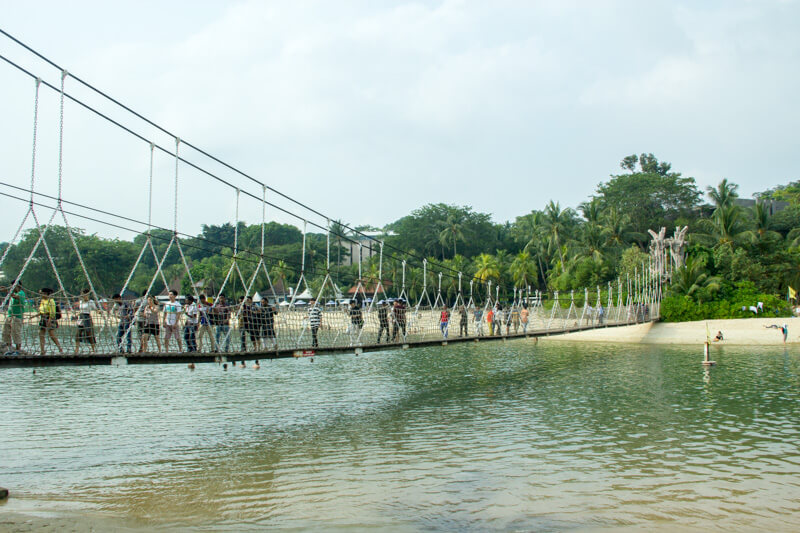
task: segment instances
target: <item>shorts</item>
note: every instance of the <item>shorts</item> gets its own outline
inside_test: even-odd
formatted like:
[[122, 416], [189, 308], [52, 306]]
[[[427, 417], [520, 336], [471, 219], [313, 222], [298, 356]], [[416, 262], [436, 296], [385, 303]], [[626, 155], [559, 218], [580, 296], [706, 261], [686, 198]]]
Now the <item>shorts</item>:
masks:
[[40, 331], [50, 330], [54, 330], [58, 328], [58, 323], [56, 319], [49, 319], [42, 317], [39, 320], [39, 325]]
[[264, 338], [275, 338], [275, 333], [274, 326], [270, 325], [267, 325], [262, 327], [262, 334]]
[[176, 340], [180, 340], [180, 337], [177, 324], [173, 325], [165, 324], [164, 327], [165, 331], [164, 340], [168, 340], [174, 336]]
[[256, 326], [246, 326], [245, 331], [249, 336], [250, 340], [253, 342], [257, 341], [259, 338], [259, 328]]
[[7, 317], [4, 323], [2, 333], [2, 342], [5, 344], [15, 344], [20, 345], [22, 342], [22, 319], [15, 317]]
[[95, 344], [95, 339], [93, 329], [91, 322], [89, 322], [85, 325], [78, 325], [76, 333], [76, 342], [83, 343]]
[[142, 334], [154, 336], [160, 336], [160, 324], [145, 324], [142, 330]]

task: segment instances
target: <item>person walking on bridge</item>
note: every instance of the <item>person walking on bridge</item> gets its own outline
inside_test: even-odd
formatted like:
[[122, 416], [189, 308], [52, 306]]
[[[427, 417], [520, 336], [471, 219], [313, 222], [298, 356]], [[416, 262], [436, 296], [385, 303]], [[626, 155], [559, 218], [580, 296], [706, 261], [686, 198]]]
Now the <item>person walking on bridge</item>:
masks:
[[127, 341], [127, 353], [131, 353], [132, 349], [132, 327], [134, 311], [129, 302], [123, 300], [119, 293], [112, 295], [112, 299], [117, 306], [117, 310], [118, 323], [116, 339], [117, 348], [119, 353], [124, 353], [123, 341]]
[[197, 303], [198, 318], [197, 339], [197, 351], [202, 352], [202, 346], [204, 338], [208, 337], [211, 348], [209, 351], [216, 351], [216, 344], [212, 328], [210, 317], [210, 313], [211, 305], [205, 294], [200, 294]]
[[39, 318], [39, 335], [41, 355], [45, 355], [45, 333], [49, 336], [58, 349], [60, 354], [63, 354], [63, 350], [56, 336], [55, 331], [58, 327], [59, 311], [56, 303], [52, 296], [54, 291], [49, 288], [42, 288], [40, 291], [40, 302], [38, 310]]
[[493, 327], [494, 325], [494, 332], [495, 336], [501, 336], [502, 334], [503, 319], [504, 315], [502, 306], [498, 303], [495, 310], [493, 318], [494, 320]]
[[268, 345], [272, 349], [277, 349], [277, 342], [275, 330], [275, 317], [277, 312], [275, 307], [266, 300], [262, 300], [262, 331], [263, 349], [267, 349]]
[[185, 308], [186, 321], [183, 330], [183, 334], [186, 345], [187, 352], [193, 353], [198, 351], [196, 337], [197, 332], [199, 311], [194, 296], [188, 295], [186, 298], [187, 305]]
[[406, 337], [406, 308], [405, 301], [402, 297], [395, 301], [393, 308], [393, 322], [392, 340], [397, 341], [400, 333], [402, 332], [403, 341]]
[[447, 339], [448, 335], [448, 329], [450, 317], [450, 312], [448, 309], [447, 305], [444, 305], [441, 312], [440, 317], [440, 328], [444, 339]]
[[527, 329], [529, 321], [529, 312], [527, 303], [523, 303], [522, 309], [520, 311], [520, 321], [522, 326], [523, 334], [527, 334]]
[[460, 315], [459, 337], [464, 336], [468, 336], [468, 312], [465, 305], [462, 304], [459, 309]]
[[491, 307], [489, 307], [486, 314], [486, 321], [488, 326], [488, 330], [489, 336], [494, 336], [494, 309]]
[[389, 319], [389, 306], [388, 302], [383, 301], [379, 306], [378, 310], [379, 328], [377, 340], [377, 343], [380, 343], [383, 335], [384, 330], [386, 333], [386, 340], [387, 344], [390, 340]]
[[139, 354], [147, 351], [150, 337], [152, 336], [155, 340], [158, 352], [162, 352], [162, 347], [160, 335], [160, 309], [154, 296], [148, 294], [146, 305], [142, 311], [144, 319], [144, 324], [140, 341], [140, 345]]
[[309, 318], [309, 322], [312, 338], [312, 348], [318, 348], [318, 332], [320, 328], [322, 319], [322, 314], [320, 308], [315, 300], [310, 300]]
[[[2, 340], [4, 347], [4, 355], [15, 355], [22, 351], [22, 331], [25, 303], [25, 293], [15, 279], [8, 287], [2, 288], [9, 291], [9, 304], [6, 319], [3, 325], [2, 334]], [[12, 352], [12, 343], [16, 350]]]
[[[517, 334], [519, 329], [520, 321], [520, 312], [518, 306], [514, 305], [511, 310], [509, 320], [514, 329], [515, 334]], [[507, 332], [508, 334], [508, 329]]]
[[240, 312], [244, 335], [242, 337], [242, 352], [247, 351], [246, 340], [249, 336], [254, 351], [258, 351], [260, 346], [260, 341], [259, 337], [260, 329], [260, 325], [258, 322], [257, 310], [254, 305], [252, 296], [248, 296], [244, 299]]
[[483, 336], [483, 310], [479, 307], [475, 307], [474, 312], [474, 319], [477, 336]]
[[228, 306], [226, 298], [224, 294], [220, 294], [217, 298], [212, 306], [210, 315], [212, 322], [216, 327], [215, 338], [215, 351], [219, 350], [221, 345], [221, 337], [224, 345], [224, 352], [230, 352], [230, 307]]
[[361, 308], [360, 300], [354, 299], [350, 303], [349, 314], [351, 322], [350, 333], [350, 343], [352, 344], [359, 339], [361, 330], [364, 323], [363, 314]]
[[165, 331], [164, 342], [164, 346], [165, 352], [169, 352], [170, 339], [174, 338], [178, 346], [178, 352], [183, 352], [183, 347], [179, 331], [180, 316], [182, 312], [182, 307], [181, 303], [177, 301], [177, 292], [174, 290], [169, 290], [169, 300], [163, 305], [163, 327]]
[[89, 289], [82, 289], [77, 305], [79, 312], [77, 316], [77, 325], [75, 341], [76, 354], [80, 351], [80, 343], [86, 343], [90, 344], [91, 350], [94, 354], [96, 351], [96, 340], [93, 327], [92, 311], [97, 310], [97, 307], [94, 301], [90, 300], [90, 293]]

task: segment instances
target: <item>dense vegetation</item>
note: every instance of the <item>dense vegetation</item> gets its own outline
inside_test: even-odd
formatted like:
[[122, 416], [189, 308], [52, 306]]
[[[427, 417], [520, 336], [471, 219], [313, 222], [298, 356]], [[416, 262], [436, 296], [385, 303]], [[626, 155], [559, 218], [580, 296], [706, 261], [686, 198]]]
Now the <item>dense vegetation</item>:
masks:
[[[778, 186], [758, 194], [753, 207], [739, 206], [737, 185], [726, 180], [704, 192], [699, 190], [693, 178], [683, 176], [651, 154], [625, 156], [621, 163], [622, 172], [599, 184], [594, 194], [574, 209], [551, 201], [541, 210], [535, 210], [504, 223], [493, 222], [490, 214], [475, 212], [473, 208], [431, 203], [386, 226], [383, 279], [399, 287], [402, 274], [401, 259], [407, 259], [406, 284], [410, 298], [416, 298], [423, 286], [422, 257], [429, 259], [428, 287], [436, 287], [438, 273], [444, 271], [442, 292], [452, 299], [459, 283], [453, 273], [462, 271], [465, 289], [471, 279], [503, 286], [506, 295], [514, 286], [563, 291], [601, 285], [631, 273], [647, 259], [648, 229], [690, 227], [687, 266], [676, 272], [662, 307], [666, 320], [746, 316], [740, 309], [763, 301], [768, 312], [787, 313], [786, 296], [788, 289], [800, 285], [800, 181]], [[104, 239], [75, 230], [75, 237], [98, 293], [109, 294], [121, 288], [147, 237], [139, 234], [132, 242]], [[194, 280], [205, 280], [211, 291], [225, 280], [233, 253], [234, 227], [230, 224], [203, 227], [199, 235], [181, 240]], [[302, 234], [296, 227], [274, 223], [267, 224], [265, 258], [272, 280], [288, 287], [298, 281], [302, 250]], [[74, 293], [86, 284], [65, 228], [53, 227], [47, 241], [68, 292]], [[357, 266], [346, 266], [347, 243], [355, 234], [338, 221], [331, 229], [332, 280], [345, 291], [357, 280]], [[261, 238], [261, 226], [240, 223], [239, 236], [242, 277], [249, 281], [258, 260]], [[325, 273], [326, 235], [310, 233], [307, 240], [306, 277], [312, 289], [320, 287]], [[22, 280], [27, 287], [58, 286], [41, 246]], [[39, 234], [30, 230], [19, 243], [12, 245], [2, 269], [8, 276], [17, 273]], [[128, 286], [136, 293], [145, 292], [153, 279], [156, 265], [152, 252], [147, 252]], [[167, 280], [180, 279], [184, 271], [182, 259], [174, 247], [163, 264]], [[375, 283], [380, 273], [376, 254], [364, 263], [362, 278]], [[168, 231], [154, 230], [151, 237], [157, 254], [163, 254], [172, 235]], [[243, 285], [237, 273], [225, 292], [241, 294]], [[268, 285], [263, 274], [257, 278], [253, 289], [262, 290]], [[774, 202], [788, 202], [785, 207], [773, 213]], [[190, 291], [188, 278], [183, 278], [183, 290]], [[163, 289], [163, 281], [156, 280], [155, 291]]]

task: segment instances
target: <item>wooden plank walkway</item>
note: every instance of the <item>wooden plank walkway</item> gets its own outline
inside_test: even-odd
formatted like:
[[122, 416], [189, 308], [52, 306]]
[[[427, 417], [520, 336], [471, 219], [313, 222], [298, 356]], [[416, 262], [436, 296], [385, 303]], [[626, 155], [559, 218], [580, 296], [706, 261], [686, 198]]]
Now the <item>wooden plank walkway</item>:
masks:
[[584, 330], [625, 326], [635, 324], [623, 322], [606, 324], [599, 326], [594, 325], [576, 326], [561, 329], [535, 330], [524, 333], [496, 336], [473, 336], [418, 340], [402, 343], [364, 344], [359, 346], [319, 348], [309, 354], [307, 350], [287, 349], [256, 352], [234, 352], [222, 354], [205, 352], [183, 353], [143, 353], [121, 354], [110, 353], [84, 354], [49, 354], [45, 355], [27, 354], [8, 356], [0, 356], [0, 367], [38, 367], [49, 366], [96, 365], [150, 364], [220, 362], [262, 360], [336, 354], [358, 354], [385, 350], [442, 345], [470, 342], [492, 342], [523, 339], [536, 339], [542, 337], [559, 335]]

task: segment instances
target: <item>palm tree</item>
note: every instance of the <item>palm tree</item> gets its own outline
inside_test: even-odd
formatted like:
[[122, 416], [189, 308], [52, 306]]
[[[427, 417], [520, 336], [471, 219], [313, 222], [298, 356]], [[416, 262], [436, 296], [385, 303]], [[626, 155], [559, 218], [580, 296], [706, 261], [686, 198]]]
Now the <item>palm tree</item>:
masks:
[[620, 210], [615, 207], [610, 207], [603, 212], [601, 222], [606, 234], [606, 245], [613, 247], [622, 248], [634, 241], [641, 241], [645, 239], [642, 234], [632, 231], [630, 218], [627, 214], [623, 214]]
[[280, 259], [272, 268], [270, 274], [276, 284], [279, 280], [281, 282], [281, 286], [286, 290], [286, 284], [290, 270], [290, 268], [286, 262]]
[[543, 265], [549, 263], [548, 245], [544, 220], [545, 216], [543, 212], [533, 211], [528, 218], [528, 225], [529, 239], [522, 250], [533, 254], [536, 259], [542, 281], [546, 283], [546, 271]]
[[422, 283], [422, 268], [411, 267], [407, 267], [406, 276], [406, 286], [409, 300], [416, 300], [420, 294]]
[[744, 232], [740, 222], [741, 212], [741, 207], [731, 204], [730, 205], [718, 207], [712, 215], [711, 219], [701, 221], [707, 230], [705, 233], [695, 234], [700, 239], [711, 243], [715, 246], [731, 246], [740, 241]]
[[339, 268], [341, 265], [341, 258], [342, 240], [348, 238], [351, 232], [346, 225], [340, 220], [335, 220], [331, 223], [329, 231], [331, 236], [336, 240], [337, 248], [337, 272], [336, 277], [337, 285], [339, 282]]
[[590, 258], [596, 261], [602, 262], [604, 258], [605, 245], [607, 241], [606, 234], [603, 227], [596, 223], [590, 222], [583, 225], [578, 241], [580, 255]]
[[754, 224], [754, 229], [744, 233], [755, 243], [761, 245], [765, 244], [769, 239], [774, 241], [780, 237], [779, 233], [771, 229], [772, 225], [771, 215], [768, 208], [762, 200], [757, 200], [751, 211]]
[[600, 202], [597, 198], [593, 198], [590, 202], [582, 202], [579, 207], [585, 219], [589, 223], [600, 224], [602, 216], [602, 207]]
[[671, 288], [675, 293], [691, 296], [701, 289], [708, 289], [712, 291], [717, 291], [720, 287], [720, 280], [715, 277], [710, 277], [706, 271], [704, 262], [690, 255], [686, 257], [685, 264], [674, 273]]
[[573, 218], [573, 211], [569, 208], [561, 209], [559, 203], [551, 200], [545, 208], [544, 213], [544, 222], [547, 236], [550, 246], [558, 251], [562, 264], [564, 261], [564, 257], [562, 249], [562, 238], [567, 236], [568, 227]]
[[718, 184], [716, 188], [710, 186], [706, 189], [709, 197], [712, 199], [716, 208], [732, 206], [734, 201], [738, 196], [738, 185], [730, 182], [725, 178]]
[[520, 288], [524, 288], [530, 285], [536, 278], [536, 267], [530, 254], [526, 251], [522, 251], [517, 254], [509, 267], [509, 271], [514, 282], [515, 287]]
[[475, 271], [474, 278], [481, 283], [485, 283], [492, 279], [496, 281], [499, 279], [500, 271], [497, 260], [495, 257], [487, 253], [483, 253], [475, 258], [474, 263]]
[[451, 212], [443, 223], [443, 228], [439, 233], [439, 239], [442, 245], [446, 246], [450, 240], [452, 240], [453, 246], [453, 256], [457, 256], [457, 242], [465, 240], [463, 229], [464, 227], [462, 217], [456, 215], [455, 213]]
[[498, 278], [498, 283], [503, 286], [507, 285], [508, 277], [508, 268], [511, 262], [511, 255], [506, 249], [497, 249], [494, 256], [497, 263], [499, 273]]

